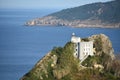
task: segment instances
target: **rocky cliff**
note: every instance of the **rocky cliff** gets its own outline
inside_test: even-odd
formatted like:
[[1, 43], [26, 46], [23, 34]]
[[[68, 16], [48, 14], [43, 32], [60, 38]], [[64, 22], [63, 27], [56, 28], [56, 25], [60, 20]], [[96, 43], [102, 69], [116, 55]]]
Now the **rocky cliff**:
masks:
[[109, 55], [110, 55], [111, 59], [113, 60], [115, 57], [113, 53], [114, 53], [114, 51], [112, 47], [112, 44], [108, 37], [109, 36], [103, 35], [105, 34], [102, 34], [98, 35], [94, 35], [88, 38], [89, 40], [93, 40], [94, 42], [94, 47], [96, 50], [95, 51], [97, 52], [96, 55], [102, 55], [100, 54], [105, 53]]
[[62, 26], [79, 27], [93, 27], [110, 28], [120, 28], [120, 0], [116, 0], [112, 1], [104, 3], [94, 3], [81, 6], [73, 8], [66, 9], [52, 14], [46, 16], [42, 18], [39, 18], [26, 22], [25, 25], [33, 26], [34, 25], [53, 25]]
[[74, 50], [74, 46], [73, 43], [69, 42], [63, 47], [54, 47], [53, 50], [46, 55], [40, 60], [37, 63], [33, 68], [32, 70], [31, 70], [23, 76], [20, 80], [111, 80], [119, 80], [120, 78], [120, 60], [118, 60], [116, 61], [114, 54], [113, 47], [112, 49], [112, 44], [108, 37], [107, 36], [103, 34], [98, 34], [100, 35], [94, 35], [90, 37], [81, 39], [84, 41], [94, 40], [94, 50], [95, 48], [94, 56], [90, 56], [84, 61], [80, 64], [80, 61], [76, 58], [73, 55]]

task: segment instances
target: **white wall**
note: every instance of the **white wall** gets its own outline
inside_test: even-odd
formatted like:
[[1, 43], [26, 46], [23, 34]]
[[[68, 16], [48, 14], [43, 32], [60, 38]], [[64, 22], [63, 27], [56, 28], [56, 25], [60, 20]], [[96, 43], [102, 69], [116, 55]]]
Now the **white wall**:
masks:
[[93, 42], [92, 41], [90, 42], [80, 42], [80, 58], [79, 59], [81, 60], [85, 57], [89, 55], [91, 55], [92, 57], [93, 53]]

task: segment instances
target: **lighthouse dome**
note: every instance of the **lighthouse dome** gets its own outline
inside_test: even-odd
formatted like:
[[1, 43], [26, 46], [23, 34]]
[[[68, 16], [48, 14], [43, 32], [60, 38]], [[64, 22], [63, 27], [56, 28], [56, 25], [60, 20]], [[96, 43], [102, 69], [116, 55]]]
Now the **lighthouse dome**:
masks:
[[74, 32], [73, 34], [72, 32], [71, 42], [76, 43], [77, 43], [81, 42], [81, 38], [80, 37], [76, 37]]

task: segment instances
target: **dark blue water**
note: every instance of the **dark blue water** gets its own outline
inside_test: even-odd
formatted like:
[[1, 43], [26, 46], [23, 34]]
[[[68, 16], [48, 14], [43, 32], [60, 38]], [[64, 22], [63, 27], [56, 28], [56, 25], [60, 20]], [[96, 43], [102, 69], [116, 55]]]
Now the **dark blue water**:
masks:
[[78, 28], [60, 27], [48, 27], [50, 26], [42, 27], [27, 27], [23, 25], [24, 23], [25, 22], [29, 20], [34, 18], [43, 16], [53, 12], [57, 10], [0, 10], [0, 79], [3, 80], [17, 80], [21, 77], [33, 67], [37, 61], [53, 48], [55, 46], [63, 46], [66, 42], [70, 41], [71, 33], [74, 32], [75, 32], [77, 36], [83, 37], [87, 37], [94, 34], [98, 34], [103, 33], [110, 37], [111, 42], [112, 40], [114, 51], [115, 49], [115, 53], [119, 53], [120, 51], [120, 36], [119, 38], [120, 33], [120, 29], [107, 29], [89, 28]]

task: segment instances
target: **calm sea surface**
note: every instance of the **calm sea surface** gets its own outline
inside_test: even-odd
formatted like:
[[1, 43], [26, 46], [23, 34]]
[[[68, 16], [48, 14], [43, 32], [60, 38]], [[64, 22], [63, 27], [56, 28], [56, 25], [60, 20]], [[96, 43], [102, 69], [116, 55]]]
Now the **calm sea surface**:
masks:
[[24, 26], [24, 23], [29, 20], [34, 18], [41, 17], [48, 14], [53, 12], [57, 10], [0, 10], [0, 79], [3, 80], [17, 80], [30, 70], [41, 57], [42, 57], [48, 52], [55, 46], [64, 46], [65, 43], [69, 41], [70, 41], [70, 39], [72, 32], [75, 32], [77, 36], [83, 37], [87, 37], [92, 35], [94, 34], [98, 34], [103, 33], [107, 35], [110, 39], [112, 42], [115, 53], [120, 53], [120, 29], [107, 29], [89, 28], [78, 28], [60, 27], [49, 26], [43, 27], [37, 27], [39, 26], [33, 27], [28, 27]]

